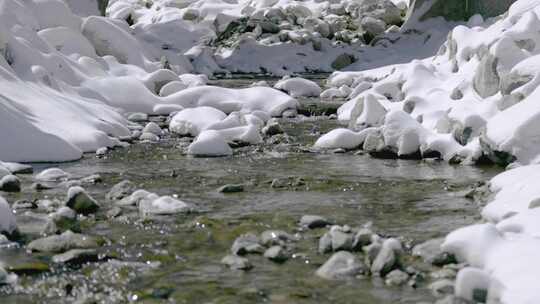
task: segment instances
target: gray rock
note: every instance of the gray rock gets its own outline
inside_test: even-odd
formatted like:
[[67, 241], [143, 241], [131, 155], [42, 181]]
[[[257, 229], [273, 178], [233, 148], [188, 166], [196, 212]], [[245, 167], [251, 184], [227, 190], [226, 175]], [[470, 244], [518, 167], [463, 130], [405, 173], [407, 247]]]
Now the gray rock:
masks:
[[365, 273], [366, 269], [365, 265], [355, 256], [349, 252], [345, 251], [341, 251], [334, 254], [316, 271], [316, 275], [322, 278], [331, 280], [335, 280], [351, 278], [361, 274]]
[[55, 263], [64, 264], [76, 265], [80, 265], [91, 262], [96, 262], [100, 260], [97, 251], [92, 249], [73, 249], [61, 254], [54, 255], [51, 260]]
[[327, 253], [332, 251], [332, 238], [330, 234], [328, 233], [326, 233], [319, 239], [318, 252], [322, 254]]
[[409, 274], [400, 270], [396, 269], [387, 274], [385, 278], [385, 283], [390, 286], [399, 286], [403, 285], [407, 282], [409, 278]]
[[453, 280], [443, 279], [434, 282], [429, 285], [429, 288], [432, 292], [434, 296], [438, 297], [442, 297], [442, 296], [454, 294], [454, 290], [455, 288]]
[[327, 219], [321, 216], [313, 215], [305, 215], [301, 217], [300, 222], [300, 226], [305, 227], [310, 229], [323, 228], [332, 224]]
[[234, 193], [243, 192], [244, 190], [244, 185], [242, 184], [228, 184], [223, 186], [218, 189], [218, 192], [223, 193]]
[[81, 249], [89, 249], [99, 247], [100, 243], [98, 238], [81, 234], [74, 233], [70, 231], [67, 231], [59, 235], [54, 235], [47, 237], [38, 239], [33, 241], [28, 244], [27, 249], [31, 251], [44, 252], [60, 253], [69, 250], [78, 248]]
[[221, 263], [228, 266], [229, 267], [234, 270], [248, 270], [254, 267], [252, 265], [247, 258], [240, 257], [235, 255], [226, 255], [221, 261]]
[[498, 59], [490, 53], [486, 53], [478, 66], [474, 76], [473, 83], [474, 88], [479, 95], [483, 98], [487, 98], [496, 94], [499, 90], [500, 83], [500, 79], [497, 71]]
[[401, 243], [396, 239], [391, 238], [384, 241], [382, 245], [381, 249], [371, 266], [371, 271], [372, 275], [379, 275], [384, 276], [396, 268], [398, 263], [398, 259], [399, 255], [402, 250]]
[[279, 246], [273, 246], [271, 247], [265, 251], [264, 256], [265, 257], [275, 262], [280, 263], [284, 262], [288, 259], [288, 255], [283, 247]]
[[12, 206], [12, 209], [16, 210], [29, 209], [36, 209], [37, 207], [37, 205], [35, 201], [31, 201], [24, 199], [16, 201], [15, 201]]
[[372, 243], [362, 248], [362, 249], [365, 254], [365, 261], [367, 265], [372, 265], [374, 260], [375, 260], [379, 253], [383, 245], [379, 242], [374, 242]]
[[268, 247], [276, 245], [283, 245], [288, 242], [294, 241], [295, 237], [286, 232], [278, 230], [266, 230], [268, 231], [264, 231], [261, 235], [261, 244]]
[[20, 192], [21, 190], [21, 183], [19, 179], [16, 176], [12, 175], [6, 175], [0, 179], [0, 191], [9, 192]]
[[159, 125], [154, 122], [149, 122], [144, 128], [142, 131], [144, 135], [144, 133], [148, 133], [153, 134], [157, 136], [161, 136], [163, 134], [163, 130], [159, 127]]
[[236, 238], [231, 248], [231, 252], [235, 255], [243, 255], [253, 253], [260, 254], [264, 253], [265, 249], [261, 246], [259, 238], [255, 234], [247, 233], [249, 234], [244, 234]]
[[121, 182], [112, 187], [112, 188], [106, 196], [107, 199], [111, 201], [115, 201], [120, 200], [134, 192], [136, 189], [135, 185], [131, 182], [127, 180], [125, 180]]
[[64, 180], [68, 180], [66, 179], [69, 178], [69, 174], [62, 170], [58, 168], [50, 168], [41, 172], [35, 176], [35, 179], [39, 181], [46, 182], [56, 182]]
[[81, 187], [75, 186], [77, 187], [72, 187], [68, 189], [67, 197], [66, 202], [66, 206], [72, 209], [77, 213], [86, 215], [94, 213], [99, 209], [99, 204]]
[[363, 30], [373, 37], [374, 37], [381, 34], [385, 32], [387, 25], [384, 21], [367, 16], [367, 17], [362, 18], [360, 24]]
[[9, 274], [4, 268], [0, 267], [0, 286], [10, 284], [16, 283], [17, 279], [17, 276], [14, 274]]
[[100, 157], [106, 155], [107, 151], [108, 153], [108, 148], [106, 147], [102, 147], [98, 149], [97, 149], [95, 153], [96, 155], [96, 156]]

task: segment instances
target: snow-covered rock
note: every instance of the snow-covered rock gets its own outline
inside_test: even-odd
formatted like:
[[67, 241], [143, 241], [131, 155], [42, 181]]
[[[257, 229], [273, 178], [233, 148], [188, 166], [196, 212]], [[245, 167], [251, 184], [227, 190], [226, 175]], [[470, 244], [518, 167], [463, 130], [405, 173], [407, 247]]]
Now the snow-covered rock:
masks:
[[274, 88], [281, 90], [286, 92], [294, 98], [301, 97], [317, 97], [321, 94], [322, 90], [318, 84], [312, 81], [306, 79], [300, 78], [287, 78], [281, 80], [275, 84]]

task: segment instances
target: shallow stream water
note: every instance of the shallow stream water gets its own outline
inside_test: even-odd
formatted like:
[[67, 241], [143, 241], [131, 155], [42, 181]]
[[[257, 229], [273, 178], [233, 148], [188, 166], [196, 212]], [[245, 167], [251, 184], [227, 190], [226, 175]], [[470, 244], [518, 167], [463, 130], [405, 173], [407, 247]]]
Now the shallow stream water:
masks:
[[[404, 242], [416, 243], [432, 238], [441, 237], [452, 230], [478, 220], [478, 206], [463, 196], [475, 183], [486, 180], [498, 173], [496, 169], [449, 165], [438, 161], [379, 160], [353, 153], [310, 153], [309, 148], [320, 135], [338, 126], [338, 122], [322, 116], [303, 119], [290, 119], [281, 121], [289, 138], [284, 138], [278, 143], [235, 149], [234, 156], [226, 158], [193, 158], [180, 153], [188, 143], [185, 139], [169, 138], [157, 144], [135, 144], [128, 148], [114, 150], [101, 159], [89, 154], [78, 162], [59, 164], [34, 164], [35, 171], [55, 166], [72, 174], [74, 178], [100, 174], [104, 182], [84, 187], [103, 205], [97, 216], [82, 220], [82, 233], [103, 236], [106, 241], [99, 251], [120, 261], [89, 264], [76, 269], [53, 266], [48, 255], [27, 253], [22, 249], [0, 250], [0, 261], [23, 268], [31, 264], [48, 265], [48, 271], [21, 276], [18, 286], [0, 288], [0, 303], [69, 303], [85, 297], [104, 303], [136, 301], [144, 303], [413, 303], [435, 300], [426, 288], [388, 287], [379, 279], [361, 279], [333, 282], [317, 278], [313, 273], [330, 255], [317, 254], [317, 241], [326, 229], [300, 231], [297, 222], [305, 214], [323, 215], [335, 223], [357, 227], [372, 223], [373, 230], [383, 235], [400, 237]], [[105, 199], [105, 195], [114, 184], [127, 178], [140, 188], [162, 195], [177, 195], [180, 199], [196, 204], [199, 211], [190, 215], [168, 216], [141, 220], [136, 209], [126, 210], [120, 218], [108, 219], [105, 214], [112, 207]], [[294, 257], [281, 265], [256, 255], [248, 256], [255, 268], [246, 272], [230, 270], [219, 263], [237, 236], [247, 232], [259, 233], [269, 229], [280, 229], [300, 235], [302, 239], [293, 245]], [[25, 188], [21, 194], [6, 196], [11, 201], [45, 197], [64, 199], [66, 191], [65, 186], [40, 192], [30, 189], [31, 176], [22, 177]], [[245, 192], [225, 194], [216, 191], [221, 185], [246, 184]], [[246, 80], [225, 80], [220, 85], [240, 87], [251, 82]], [[283, 187], [275, 188], [270, 185], [276, 179], [282, 181]]]

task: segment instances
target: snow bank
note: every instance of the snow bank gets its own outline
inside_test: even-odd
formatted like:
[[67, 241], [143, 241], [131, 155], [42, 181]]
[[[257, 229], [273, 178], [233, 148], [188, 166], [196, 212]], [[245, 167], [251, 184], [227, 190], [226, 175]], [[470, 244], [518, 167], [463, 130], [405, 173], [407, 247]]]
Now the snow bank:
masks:
[[[112, 147], [120, 143], [117, 138], [130, 135], [123, 113], [132, 112], [166, 115], [174, 111], [203, 106], [212, 107], [228, 114], [235, 111], [246, 113], [263, 111], [272, 116], [278, 116], [287, 109], [296, 108], [296, 101], [286, 94], [267, 88], [236, 90], [204, 86], [208, 80], [206, 76], [189, 74], [178, 75], [194, 69], [187, 57], [172, 49], [150, 43], [149, 38], [152, 34], [161, 35], [163, 28], [156, 32], [131, 26], [124, 20], [95, 16], [82, 18], [72, 13], [68, 6], [72, 6], [81, 15], [92, 15], [96, 13], [88, 8], [96, 3], [90, 0], [88, 6], [68, 1], [68, 5], [63, 0], [45, 0], [21, 2], [14, 0], [0, 0], [0, 124], [0, 143], [0, 159], [4, 161], [65, 161], [79, 159], [84, 152], [91, 152], [103, 147]], [[111, 6], [119, 6], [120, 2], [111, 1]], [[192, 46], [190, 41], [185, 50]], [[132, 12], [124, 5], [126, 12]]]
[[[482, 215], [489, 223], [475, 225], [459, 229], [448, 235], [443, 245], [443, 249], [456, 255], [460, 261], [464, 261], [477, 268], [482, 270], [487, 281], [483, 289], [487, 290], [489, 299], [498, 300], [502, 303], [536, 303], [540, 295], [537, 288], [538, 276], [540, 272], [540, 263], [536, 257], [540, 248], [540, 214], [537, 208], [540, 195], [538, 184], [540, 168], [537, 164], [517, 168], [503, 173], [490, 180], [490, 190], [495, 193], [494, 199], [484, 208]], [[478, 278], [471, 277], [467, 270], [462, 270], [456, 283], [456, 291], [459, 286], [469, 285], [473, 287], [479, 284]], [[466, 295], [465, 290], [461, 295]]]
[[[506, 164], [515, 160], [523, 164], [537, 163], [540, 158], [539, 108], [536, 101], [539, 97], [537, 88], [540, 83], [537, 70], [540, 62], [538, 49], [540, 24], [540, 7], [539, 3], [524, 0], [516, 2], [505, 16], [494, 19], [484, 20], [474, 17], [468, 23], [455, 26], [450, 32], [436, 55], [407, 63], [393, 58], [393, 65], [384, 66], [385, 58], [376, 61], [380, 67], [359, 72], [338, 72], [333, 74], [327, 82], [335, 89], [345, 86], [351, 87], [350, 100], [338, 110], [338, 119], [350, 121], [349, 125], [356, 130], [373, 126], [388, 129], [390, 121], [382, 121], [383, 113], [401, 110], [418, 122], [417, 130], [424, 129], [419, 136], [410, 133], [410, 141], [418, 141], [422, 149], [436, 151], [448, 160], [470, 163], [488, 157], [497, 163]], [[416, 23], [415, 31], [436, 35], [443, 32], [444, 27], [439, 19]], [[391, 49], [405, 53], [414, 50], [408, 43], [415, 38], [405, 33]], [[374, 48], [363, 53], [369, 63], [371, 56], [387, 55], [387, 51]], [[392, 142], [385, 142], [385, 146], [398, 148], [394, 137]], [[370, 67], [359, 65], [354, 68]], [[394, 127], [399, 128], [400, 122]]]

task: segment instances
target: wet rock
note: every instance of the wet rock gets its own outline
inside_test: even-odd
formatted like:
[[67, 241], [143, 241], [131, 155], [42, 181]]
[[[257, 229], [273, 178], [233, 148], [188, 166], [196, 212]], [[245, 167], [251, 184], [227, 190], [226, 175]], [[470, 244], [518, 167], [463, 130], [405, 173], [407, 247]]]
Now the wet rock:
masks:
[[58, 168], [50, 168], [41, 172], [37, 175], [35, 177], [36, 180], [46, 182], [55, 182], [63, 180], [67, 180], [69, 176], [69, 174], [62, 170]]
[[387, 274], [385, 278], [385, 283], [390, 286], [399, 286], [403, 285], [408, 281], [409, 277], [407, 273], [400, 270], [396, 269]]
[[135, 185], [131, 182], [127, 180], [125, 180], [113, 186], [109, 192], [106, 196], [107, 199], [111, 201], [115, 201], [120, 200], [134, 192], [136, 189]]
[[221, 261], [222, 264], [226, 265], [230, 268], [234, 270], [248, 270], [254, 267], [252, 265], [247, 258], [240, 257], [235, 255], [226, 255]]
[[352, 247], [356, 250], [360, 250], [362, 247], [370, 245], [372, 241], [374, 234], [371, 230], [372, 229], [365, 228], [361, 228], [360, 230], [356, 232], [353, 242]]
[[48, 214], [49, 218], [54, 222], [55, 232], [71, 230], [72, 231], [80, 231], [80, 226], [77, 220], [77, 216], [75, 211], [68, 207], [61, 207], [55, 212]]
[[7, 267], [7, 270], [13, 273], [20, 275], [34, 275], [50, 271], [49, 265], [43, 262], [35, 260], [28, 261], [23, 259], [12, 264]]
[[362, 248], [362, 249], [365, 254], [365, 261], [367, 265], [372, 265], [374, 261], [378, 255], [383, 245], [379, 242], [374, 242], [372, 243]]
[[345, 251], [341, 251], [334, 254], [316, 271], [316, 275], [322, 278], [331, 280], [335, 280], [351, 278], [361, 274], [365, 273], [366, 269], [365, 265], [355, 256], [349, 252]]
[[31, 201], [26, 199], [22, 199], [22, 200], [15, 201], [12, 205], [12, 208], [15, 210], [32, 209], [36, 209], [37, 207], [36, 201]]
[[300, 226], [305, 227], [311, 229], [323, 228], [332, 224], [327, 219], [321, 216], [313, 215], [305, 215], [301, 217], [300, 222]]
[[91, 262], [96, 262], [100, 260], [97, 251], [92, 249], [73, 249], [61, 254], [54, 255], [51, 260], [55, 263], [61, 264], [80, 265]]
[[38, 191], [49, 190], [54, 188], [55, 187], [46, 183], [36, 182], [38, 183], [34, 183], [31, 185], [31, 189]]
[[96, 213], [99, 208], [99, 204], [81, 187], [77, 186], [76, 187], [72, 187], [68, 189], [67, 197], [66, 202], [66, 206], [72, 209], [77, 213], [86, 215]]
[[437, 297], [441, 297], [447, 295], [454, 294], [454, 282], [451, 280], [446, 279], [442, 279], [434, 282], [429, 285], [429, 289], [432, 291], [433, 295]]
[[265, 257], [272, 261], [279, 263], [285, 262], [288, 258], [288, 256], [284, 248], [280, 246], [273, 246], [271, 247], [265, 251], [264, 256]]
[[28, 244], [27, 248], [29, 251], [46, 252], [58, 253], [67, 251], [67, 250], [79, 248], [80, 249], [89, 249], [99, 247], [100, 243], [98, 238], [81, 234], [74, 233], [71, 231], [67, 231], [59, 235], [54, 235], [47, 237], [41, 238], [33, 241]]
[[21, 183], [19, 179], [16, 176], [12, 175], [6, 175], [0, 179], [0, 191], [9, 192], [20, 192], [21, 190]]
[[384, 277], [387, 274], [398, 266], [398, 259], [399, 255], [402, 250], [401, 243], [396, 239], [391, 238], [384, 241], [380, 250], [377, 256], [373, 262], [371, 266], [371, 273], [374, 275], [380, 275]]
[[277, 120], [270, 119], [268, 122], [262, 130], [262, 133], [266, 136], [270, 137], [278, 134], [282, 134], [284, 133], [283, 129]]
[[261, 235], [261, 244], [268, 247], [270, 246], [279, 245], [283, 245], [288, 242], [295, 241], [295, 237], [286, 232], [278, 230], [266, 230], [268, 231], [264, 231]]
[[244, 185], [242, 184], [228, 184], [223, 186], [218, 189], [218, 192], [223, 193], [234, 193], [243, 192], [244, 190]]
[[320, 239], [319, 244], [319, 253], [325, 253], [331, 251], [347, 250], [351, 250], [352, 248], [354, 237], [351, 232], [350, 227], [346, 226], [332, 226], [329, 231]]
[[144, 122], [149, 120], [148, 115], [144, 113], [132, 113], [126, 118], [130, 121], [135, 122]]
[[235, 255], [243, 255], [253, 253], [260, 254], [264, 253], [265, 249], [260, 245], [260, 239], [256, 235], [248, 233], [249, 234], [244, 234], [236, 238], [231, 248], [231, 252]]
[[123, 213], [122, 209], [119, 207], [114, 207], [109, 210], [108, 210], [106, 214], [108, 218], [115, 218], [121, 216]]
[[429, 240], [421, 244], [415, 246], [412, 251], [413, 256], [417, 256], [422, 258], [426, 263], [432, 264], [436, 266], [442, 266], [448, 264], [455, 263], [456, 261], [455, 257], [451, 254], [442, 251], [441, 246], [444, 241], [443, 238]]
[[81, 179], [80, 180], [81, 183], [84, 184], [97, 184], [102, 182], [103, 181], [102, 177], [98, 174], [94, 174], [89, 176], [88, 176]]
[[152, 194], [140, 201], [139, 206], [139, 211], [142, 216], [161, 215], [170, 215], [182, 213], [190, 213], [196, 209], [192, 205], [172, 197], [168, 196], [157, 197], [155, 194]]

